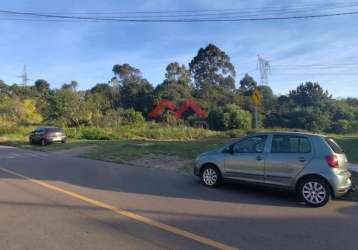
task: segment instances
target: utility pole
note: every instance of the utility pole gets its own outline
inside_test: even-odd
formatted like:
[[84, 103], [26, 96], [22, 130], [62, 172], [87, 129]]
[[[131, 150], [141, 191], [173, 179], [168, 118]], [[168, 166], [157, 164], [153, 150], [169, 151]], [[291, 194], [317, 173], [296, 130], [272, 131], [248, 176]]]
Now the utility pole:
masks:
[[270, 70], [270, 62], [267, 60], [263, 58], [259, 55], [258, 54], [258, 59], [257, 66], [260, 72], [260, 85], [268, 85], [268, 74]]
[[17, 77], [22, 79], [22, 84], [23, 86], [27, 86], [28, 81], [32, 79], [30, 79], [28, 78], [26, 64], [24, 64], [23, 72], [22, 75], [21, 75]]

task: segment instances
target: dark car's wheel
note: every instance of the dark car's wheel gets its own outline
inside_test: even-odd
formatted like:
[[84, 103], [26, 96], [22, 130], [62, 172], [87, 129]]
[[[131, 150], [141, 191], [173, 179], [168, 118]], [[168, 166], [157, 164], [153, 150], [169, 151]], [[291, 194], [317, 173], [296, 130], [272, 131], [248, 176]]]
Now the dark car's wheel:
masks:
[[29, 142], [30, 144], [34, 144], [33, 139], [31, 138], [29, 138]]
[[45, 146], [49, 143], [44, 139], [41, 140], [41, 145], [44, 146]]
[[216, 166], [212, 165], [208, 165], [204, 167], [201, 172], [201, 180], [204, 185], [210, 187], [217, 187], [221, 182], [221, 176], [220, 172]]
[[330, 189], [326, 182], [320, 178], [316, 177], [308, 177], [310, 178], [306, 178], [300, 183], [298, 191], [301, 199], [303, 201], [308, 205], [314, 207], [319, 207], [323, 206], [328, 203], [331, 197], [331, 194]]

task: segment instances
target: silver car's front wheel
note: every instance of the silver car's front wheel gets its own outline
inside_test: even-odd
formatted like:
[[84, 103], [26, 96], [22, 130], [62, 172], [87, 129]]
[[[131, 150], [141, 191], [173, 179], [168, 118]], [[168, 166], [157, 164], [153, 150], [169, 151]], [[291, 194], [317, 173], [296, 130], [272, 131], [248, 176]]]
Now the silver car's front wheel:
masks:
[[330, 192], [329, 188], [326, 183], [322, 180], [318, 178], [309, 178], [301, 183], [300, 188], [301, 196], [304, 202], [305, 201], [309, 206], [319, 207], [324, 205], [329, 201], [330, 197]]
[[212, 165], [205, 167], [202, 171], [201, 175], [201, 179], [203, 184], [210, 187], [214, 187], [221, 183], [221, 178], [220, 173], [218, 170], [215, 166], [210, 166]]

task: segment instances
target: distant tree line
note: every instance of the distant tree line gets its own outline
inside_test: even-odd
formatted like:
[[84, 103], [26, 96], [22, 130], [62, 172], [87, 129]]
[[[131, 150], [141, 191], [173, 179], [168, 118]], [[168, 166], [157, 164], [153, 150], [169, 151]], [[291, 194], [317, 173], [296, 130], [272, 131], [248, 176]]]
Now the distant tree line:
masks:
[[[186, 99], [192, 98], [209, 114], [205, 121], [211, 129], [219, 130], [240, 129], [250, 129], [252, 125], [252, 113], [254, 108], [250, 98], [255, 87], [260, 90], [262, 97], [262, 104], [259, 109], [260, 126], [265, 128], [274, 127], [292, 128], [339, 133], [358, 131], [358, 98], [335, 99], [317, 83], [307, 82], [290, 91], [288, 95], [275, 96], [270, 86], [259, 86], [253, 77], [247, 74], [240, 80], [239, 84], [235, 83], [236, 71], [227, 54], [212, 43], [206, 47], [199, 49], [198, 53], [191, 61], [188, 66], [173, 62], [167, 66], [164, 81], [154, 87], [142, 74], [138, 68], [128, 64], [117, 64], [112, 67], [113, 78], [105, 83], [98, 83], [89, 90], [77, 90], [77, 82], [73, 81], [64, 84], [58, 89], [51, 88], [49, 83], [43, 79], [39, 79], [31, 86], [9, 85], [0, 80], [0, 126], [8, 126], [37, 124], [44, 123], [70, 127], [83, 126], [111, 127], [131, 124], [140, 125], [146, 121], [149, 113], [160, 99], [168, 99], [178, 106]], [[190, 109], [184, 115], [182, 119], [177, 119], [166, 110], [156, 121], [174, 125], [185, 124], [194, 126], [199, 119]]]

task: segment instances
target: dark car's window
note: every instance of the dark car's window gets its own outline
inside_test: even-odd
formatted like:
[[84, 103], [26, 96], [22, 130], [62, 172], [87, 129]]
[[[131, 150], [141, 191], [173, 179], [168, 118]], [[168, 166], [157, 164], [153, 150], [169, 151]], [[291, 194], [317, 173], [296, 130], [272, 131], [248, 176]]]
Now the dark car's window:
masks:
[[273, 138], [272, 142], [271, 151], [273, 153], [309, 153], [311, 150], [311, 146], [309, 140], [305, 137], [298, 136], [282, 135], [275, 135]]
[[263, 135], [264, 136], [256, 136], [245, 139], [242, 140], [235, 144], [233, 148], [234, 153], [260, 153], [264, 151], [264, 149], [266, 141], [267, 136]]
[[35, 130], [35, 134], [39, 134], [44, 133], [45, 129], [43, 128], [38, 128]]
[[61, 132], [62, 134], [63, 130], [59, 128], [48, 128], [47, 131], [50, 132]]
[[340, 154], [344, 153], [343, 149], [331, 138], [326, 137], [325, 139], [328, 144], [330, 147], [335, 153]]

